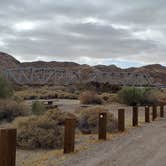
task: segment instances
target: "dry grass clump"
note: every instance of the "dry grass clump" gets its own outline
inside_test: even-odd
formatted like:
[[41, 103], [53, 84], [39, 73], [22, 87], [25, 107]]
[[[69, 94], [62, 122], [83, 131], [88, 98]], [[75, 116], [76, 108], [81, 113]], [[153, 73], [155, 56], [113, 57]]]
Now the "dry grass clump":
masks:
[[119, 102], [119, 100], [117, 94], [106, 93], [102, 93], [100, 96], [104, 102], [109, 103], [115, 102]]
[[81, 103], [82, 104], [102, 104], [103, 102], [102, 98], [95, 92], [91, 91], [86, 91], [82, 93], [79, 98]]
[[94, 107], [96, 108], [91, 108], [80, 110], [78, 113], [78, 126], [79, 130], [83, 133], [91, 134], [92, 133], [97, 133], [98, 131], [98, 123], [99, 113], [103, 112], [107, 112], [107, 130], [108, 132], [112, 132], [116, 130], [117, 128], [117, 120], [112, 113], [108, 112], [109, 111], [101, 107]]
[[53, 109], [55, 110], [50, 110], [44, 114], [39, 116], [33, 116], [25, 118], [19, 118], [15, 120], [13, 124], [17, 129], [18, 132], [17, 137], [17, 143], [19, 147], [29, 149], [41, 148], [46, 149], [50, 149], [54, 148], [55, 149], [62, 148], [63, 144], [64, 130], [64, 120], [68, 117], [75, 117], [74, 115], [69, 113], [63, 112], [57, 109]]
[[6, 120], [10, 122], [10, 121], [14, 120], [15, 117], [21, 116], [25, 116], [30, 114], [30, 109], [28, 105], [27, 105], [23, 102], [17, 102], [13, 100], [9, 99], [1, 99], [0, 102], [0, 120]]

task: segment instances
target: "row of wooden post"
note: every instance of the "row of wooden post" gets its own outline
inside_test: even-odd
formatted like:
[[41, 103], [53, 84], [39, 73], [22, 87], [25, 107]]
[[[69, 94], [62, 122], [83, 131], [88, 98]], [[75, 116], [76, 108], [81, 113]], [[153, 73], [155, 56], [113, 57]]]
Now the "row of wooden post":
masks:
[[[0, 166], [15, 166], [16, 162], [16, 137], [17, 133], [16, 129], [0, 129]], [[75, 138], [75, 132], [76, 120], [74, 119], [66, 119], [65, 124], [64, 143], [64, 153], [69, 153], [74, 152]], [[104, 112], [99, 114], [98, 135], [99, 140], [106, 140], [107, 138], [107, 114], [108, 113]], [[122, 133], [125, 129], [125, 109], [119, 109], [118, 112], [118, 130]], [[133, 107], [133, 118], [132, 120], [133, 126], [138, 126], [138, 107]], [[145, 108], [145, 122], [149, 123], [150, 121], [150, 107], [148, 106], [146, 107]], [[155, 120], [157, 117], [157, 106], [153, 106], [152, 109], [152, 120]], [[160, 106], [160, 117], [164, 117], [164, 105]]]
[[[66, 120], [65, 129], [64, 146], [64, 153], [69, 153], [74, 152], [74, 130], [76, 122], [74, 119], [68, 119]], [[107, 113], [105, 112], [99, 114], [98, 132], [98, 139], [101, 140], [106, 140], [107, 138]], [[125, 130], [125, 109], [119, 109], [118, 112], [118, 129], [120, 132], [124, 132]], [[135, 126], [133, 127], [138, 126], [138, 111], [139, 111], [137, 106], [134, 106], [132, 112], [133, 116], [132, 117], [132, 125]], [[150, 106], [146, 106], [145, 109], [145, 122], [148, 123], [150, 122]], [[152, 107], [152, 120], [154, 121], [157, 117], [157, 106], [155, 105], [153, 106]], [[160, 117], [164, 117], [164, 107], [162, 104], [160, 107]]]

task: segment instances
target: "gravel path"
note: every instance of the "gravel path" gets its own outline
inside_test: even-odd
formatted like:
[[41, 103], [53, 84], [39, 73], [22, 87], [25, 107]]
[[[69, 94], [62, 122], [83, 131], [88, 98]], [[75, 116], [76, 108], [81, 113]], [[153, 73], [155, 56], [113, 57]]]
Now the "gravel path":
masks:
[[166, 166], [166, 118], [148, 124], [144, 124], [140, 127], [131, 129], [125, 134], [116, 137], [111, 141], [102, 142], [101, 144], [94, 145], [89, 148], [90, 149], [73, 155], [69, 155], [67, 160], [60, 164], [60, 166], [134, 166]]

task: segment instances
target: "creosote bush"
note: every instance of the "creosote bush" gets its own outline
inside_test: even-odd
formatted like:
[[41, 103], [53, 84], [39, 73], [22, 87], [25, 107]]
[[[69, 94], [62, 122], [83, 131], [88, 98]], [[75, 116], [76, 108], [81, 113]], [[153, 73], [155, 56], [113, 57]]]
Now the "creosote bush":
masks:
[[128, 87], [124, 87], [118, 94], [118, 95], [120, 102], [131, 106], [138, 105], [149, 105], [162, 103], [166, 102], [166, 94], [161, 91], [157, 89], [148, 88], [144, 88]]
[[90, 91], [86, 91], [81, 94], [79, 99], [80, 99], [81, 104], [102, 104], [103, 103], [102, 99], [96, 92]]
[[107, 112], [107, 132], [112, 132], [116, 130], [117, 130], [117, 120], [112, 113], [111, 113], [107, 110], [101, 107], [95, 107], [93, 108], [83, 109], [77, 112], [78, 116], [78, 127], [81, 132], [86, 134], [97, 133], [98, 131], [98, 125], [99, 113], [106, 112]]
[[61, 148], [63, 147], [64, 127], [64, 122], [67, 117], [75, 117], [73, 114], [69, 113], [63, 112], [57, 109], [53, 109], [55, 110], [50, 110], [45, 113], [45, 114], [37, 116], [33, 116], [24, 118], [18, 118], [13, 122], [13, 126], [16, 127], [18, 132], [17, 137], [17, 143], [19, 147], [27, 149], [34, 149], [38, 148], [49, 149], [56, 149]]
[[34, 103], [33, 101], [32, 108], [32, 114], [37, 115], [43, 114], [46, 110], [46, 109], [43, 103], [39, 101], [35, 101]]
[[133, 106], [140, 104], [144, 97], [144, 93], [143, 89], [132, 87], [126, 87], [124, 88], [120, 91], [119, 91], [118, 95], [121, 102], [128, 105]]
[[13, 90], [11, 85], [4, 77], [0, 76], [0, 98], [8, 98], [12, 96], [13, 94]]

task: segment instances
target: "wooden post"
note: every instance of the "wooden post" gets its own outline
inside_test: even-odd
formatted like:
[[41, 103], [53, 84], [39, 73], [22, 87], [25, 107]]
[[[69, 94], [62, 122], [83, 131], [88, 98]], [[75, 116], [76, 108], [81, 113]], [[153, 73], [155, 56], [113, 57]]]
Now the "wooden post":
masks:
[[16, 129], [0, 129], [0, 166], [15, 166], [16, 164], [16, 132], [17, 134]]
[[133, 106], [133, 126], [138, 126], [138, 107], [137, 106]]
[[101, 113], [99, 115], [99, 123], [98, 127], [99, 125], [98, 132], [98, 136], [99, 140], [106, 140], [107, 138], [107, 113], [105, 112]]
[[64, 141], [64, 152], [65, 154], [68, 153], [74, 152], [75, 140], [75, 133], [76, 119], [66, 119], [65, 122], [65, 126]]
[[157, 117], [157, 106], [155, 105], [153, 105], [152, 114], [152, 120], [154, 121]]
[[118, 130], [122, 132], [125, 130], [125, 110], [123, 109], [119, 109], [118, 112]]
[[160, 108], [160, 117], [164, 117], [164, 105], [161, 105]]
[[146, 106], [145, 109], [145, 122], [148, 123], [150, 122], [150, 110], [149, 106]]

